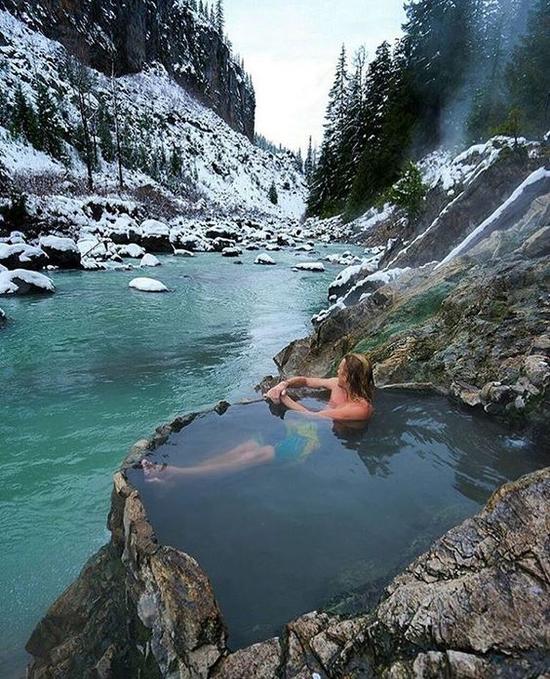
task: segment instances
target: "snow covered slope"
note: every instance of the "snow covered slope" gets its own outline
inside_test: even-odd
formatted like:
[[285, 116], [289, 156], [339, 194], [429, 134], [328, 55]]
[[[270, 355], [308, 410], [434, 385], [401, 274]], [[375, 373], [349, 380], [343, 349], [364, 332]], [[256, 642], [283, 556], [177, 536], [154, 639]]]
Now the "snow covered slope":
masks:
[[[246, 137], [230, 128], [219, 116], [201, 104], [173, 80], [161, 65], [154, 65], [143, 72], [118, 78], [116, 82], [124, 144], [132, 148], [141, 160], [124, 171], [125, 187], [130, 194], [143, 186], [153, 186], [170, 197], [175, 197], [197, 207], [226, 212], [256, 212], [282, 217], [298, 217], [303, 213], [306, 190], [302, 175], [296, 171], [290, 155], [275, 156], [252, 145]], [[9, 106], [13, 102], [19, 85], [29, 103], [36, 105], [38, 76], [46, 83], [51, 97], [58, 105], [65, 138], [71, 141], [80, 122], [77, 94], [67, 75], [67, 53], [61, 45], [30, 29], [6, 11], [0, 11], [0, 88]], [[64, 143], [66, 159], [60, 162], [34, 150], [21, 139], [14, 139], [0, 127], [0, 160], [16, 183], [24, 183], [25, 175], [34, 174], [33, 186], [43, 192], [67, 194], [67, 184], [83, 185], [86, 174], [82, 158], [71, 144]], [[88, 68], [93, 84], [87, 97], [90, 110], [99, 110], [102, 101], [108, 105], [112, 98], [110, 78]], [[104, 160], [100, 152], [94, 179], [95, 187], [103, 193], [116, 190], [117, 176], [115, 165]], [[167, 158], [177, 152], [181, 166], [181, 175], [167, 183], [159, 176], [153, 179], [148, 168], [156, 165], [158, 158]], [[271, 203], [267, 195], [273, 182], [278, 191], [278, 205]], [[48, 181], [37, 181], [36, 175], [47, 175]]]

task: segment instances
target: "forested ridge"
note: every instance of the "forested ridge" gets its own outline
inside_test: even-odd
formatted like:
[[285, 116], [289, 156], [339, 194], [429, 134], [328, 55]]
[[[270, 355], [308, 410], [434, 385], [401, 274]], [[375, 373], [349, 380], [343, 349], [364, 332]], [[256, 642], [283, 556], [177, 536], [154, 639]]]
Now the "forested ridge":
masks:
[[384, 41], [370, 60], [362, 47], [350, 60], [344, 45], [339, 56], [327, 107], [323, 141], [316, 166], [310, 177], [309, 215], [327, 217], [343, 213], [348, 220], [358, 216], [374, 204], [399, 196], [405, 187], [407, 210], [414, 213], [415, 203], [422, 192], [420, 174], [414, 164], [421, 156], [438, 147], [464, 146], [497, 134], [538, 138], [550, 128], [550, 0], [412, 0], [405, 4], [406, 19], [402, 37], [393, 44]]

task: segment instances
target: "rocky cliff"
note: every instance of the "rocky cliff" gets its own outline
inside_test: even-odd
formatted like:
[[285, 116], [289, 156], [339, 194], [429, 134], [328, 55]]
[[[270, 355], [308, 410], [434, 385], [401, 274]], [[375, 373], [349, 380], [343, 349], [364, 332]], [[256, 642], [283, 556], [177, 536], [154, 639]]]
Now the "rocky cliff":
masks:
[[514, 149], [503, 139], [498, 139], [463, 154], [454, 168], [459, 177], [449, 193], [438, 180], [427, 194], [423, 214], [411, 224], [395, 209], [388, 206], [379, 218], [375, 215], [363, 237], [370, 245], [389, 242], [377, 272], [367, 264], [345, 271], [331, 288], [339, 298], [331, 307], [315, 318], [315, 330], [310, 336], [292, 343], [275, 358], [281, 373], [331, 375], [342, 356], [349, 351], [368, 352], [375, 364], [375, 379], [379, 386], [408, 383], [426, 383], [472, 408], [505, 418], [513, 424], [531, 426], [550, 451], [550, 242], [550, 170], [544, 168], [548, 160], [548, 148], [526, 143]]
[[233, 653], [228, 652], [226, 631], [211, 585], [194, 559], [176, 549], [158, 544], [137, 491], [127, 482], [126, 469], [194, 419], [189, 415], [159, 429], [153, 438], [136, 443], [121, 472], [115, 475], [109, 524], [112, 540], [90, 560], [75, 583], [56, 601], [33, 633], [26, 648], [33, 656], [29, 677], [178, 677], [232, 679], [262, 679], [285, 678], [384, 677], [395, 679], [414, 677], [507, 677], [540, 676], [550, 667], [548, 606], [550, 561], [549, 536], [550, 469], [545, 469], [498, 489], [482, 512], [445, 535], [388, 585], [376, 607], [350, 619], [314, 611], [288, 624], [281, 636]]
[[226, 40], [213, 23], [192, 9], [191, 4], [182, 0], [137, 0], [130, 2], [120, 2], [113, 0], [98, 0], [83, 2], [63, 0], [0, 0], [0, 8], [8, 11], [47, 36], [62, 43], [71, 53], [97, 70], [110, 75], [113, 65], [118, 76], [135, 73], [156, 62], [161, 64], [178, 83], [209, 106], [233, 128], [252, 139], [254, 134], [255, 98], [251, 82], [233, 56]]

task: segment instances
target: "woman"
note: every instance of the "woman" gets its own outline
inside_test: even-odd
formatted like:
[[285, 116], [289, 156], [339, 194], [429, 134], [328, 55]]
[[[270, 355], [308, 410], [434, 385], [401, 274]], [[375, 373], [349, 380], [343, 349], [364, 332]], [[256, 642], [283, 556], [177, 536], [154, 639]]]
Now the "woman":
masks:
[[[295, 377], [284, 381], [267, 392], [266, 397], [276, 403], [281, 403], [292, 410], [340, 421], [366, 421], [371, 417], [373, 410], [372, 402], [374, 384], [372, 366], [369, 359], [364, 354], [350, 353], [343, 358], [339, 365], [337, 377], [325, 379], [319, 378]], [[311, 411], [291, 399], [287, 393], [287, 387], [299, 387], [322, 388], [330, 390], [331, 394], [327, 408], [317, 412]]]
[[[267, 392], [265, 398], [275, 403], [281, 403], [291, 410], [317, 417], [327, 418], [337, 422], [365, 422], [373, 415], [373, 391], [374, 387], [372, 366], [368, 358], [362, 354], [350, 353], [343, 358], [338, 368], [337, 377], [328, 379], [301, 377], [294, 377], [282, 382]], [[171, 478], [200, 476], [223, 472], [229, 472], [272, 461], [291, 462], [301, 461], [319, 446], [315, 426], [310, 422], [290, 422], [287, 427], [287, 436], [275, 445], [265, 445], [260, 441], [252, 439], [221, 455], [191, 467], [158, 466], [146, 460], [141, 461], [147, 480], [158, 481], [166, 471]], [[330, 390], [330, 399], [327, 407], [319, 411], [311, 411], [295, 401], [287, 394], [287, 387], [305, 387], [326, 389]]]

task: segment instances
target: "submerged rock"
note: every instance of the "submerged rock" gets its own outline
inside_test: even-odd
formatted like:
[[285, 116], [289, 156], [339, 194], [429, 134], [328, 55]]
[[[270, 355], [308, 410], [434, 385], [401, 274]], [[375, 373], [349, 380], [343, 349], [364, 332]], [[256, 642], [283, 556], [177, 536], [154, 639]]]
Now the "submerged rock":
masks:
[[139, 277], [134, 279], [129, 283], [129, 287], [143, 292], [158, 293], [169, 292], [169, 289], [161, 282], [157, 280], [145, 277]]

